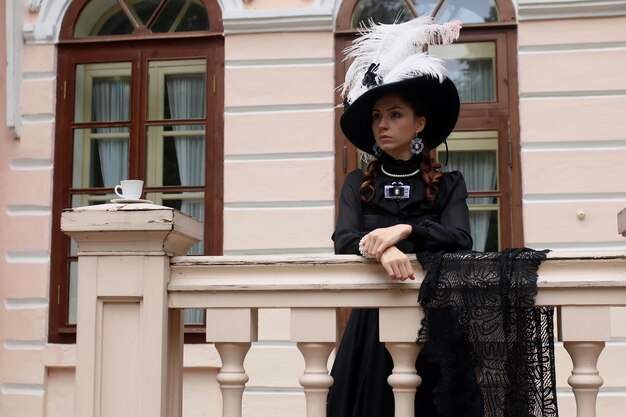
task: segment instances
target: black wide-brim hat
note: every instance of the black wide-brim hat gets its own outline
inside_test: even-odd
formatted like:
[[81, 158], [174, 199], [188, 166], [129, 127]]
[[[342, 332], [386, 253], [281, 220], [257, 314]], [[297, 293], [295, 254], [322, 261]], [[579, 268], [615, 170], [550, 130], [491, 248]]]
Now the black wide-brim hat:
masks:
[[449, 78], [444, 78], [443, 83], [436, 78], [429, 75], [425, 75], [377, 86], [366, 91], [345, 109], [340, 119], [340, 123], [342, 130], [348, 139], [359, 149], [369, 154], [374, 154], [373, 148], [376, 143], [372, 129], [372, 108], [377, 101], [384, 96], [398, 93], [405, 97], [414, 97], [423, 103], [426, 121], [425, 127], [420, 136], [427, 147], [433, 149], [445, 141], [455, 127], [459, 115], [460, 105], [459, 95], [455, 85]]

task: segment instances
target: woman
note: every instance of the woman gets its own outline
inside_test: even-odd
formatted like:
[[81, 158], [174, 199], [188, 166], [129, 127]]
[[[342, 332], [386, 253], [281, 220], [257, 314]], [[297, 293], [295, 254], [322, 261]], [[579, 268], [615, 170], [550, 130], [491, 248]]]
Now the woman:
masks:
[[[449, 42], [457, 36], [460, 27], [457, 22], [441, 25], [431, 24], [430, 18], [425, 17], [401, 24], [374, 26], [355, 42], [348, 55], [353, 61], [344, 84], [345, 110], [341, 118], [341, 127], [348, 139], [371, 159], [365, 172], [357, 168], [346, 177], [339, 201], [339, 214], [333, 238], [337, 254], [360, 254], [379, 262], [392, 280], [414, 279], [414, 272], [406, 254], [418, 251], [451, 251], [472, 249], [465, 182], [459, 172], [443, 173], [430, 156], [431, 151], [444, 141], [454, 128], [459, 112], [459, 95], [454, 85], [445, 75], [445, 69], [439, 60], [420, 52], [430, 41]], [[378, 341], [378, 309], [355, 309], [352, 313], [332, 370], [334, 381], [328, 396], [328, 417], [390, 417], [394, 415], [394, 398], [387, 380], [392, 368], [392, 360], [384, 345]], [[441, 353], [424, 346], [416, 364], [423, 381], [417, 391], [415, 411], [417, 416], [482, 416], [480, 393], [469, 356], [465, 353], [464, 338], [459, 330], [451, 332], [446, 368], [443, 373]]]

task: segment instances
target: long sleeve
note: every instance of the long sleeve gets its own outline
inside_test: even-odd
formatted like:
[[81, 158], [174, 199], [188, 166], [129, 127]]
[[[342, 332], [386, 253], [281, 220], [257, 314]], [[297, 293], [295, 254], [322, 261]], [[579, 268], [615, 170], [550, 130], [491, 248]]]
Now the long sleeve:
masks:
[[359, 254], [358, 245], [361, 239], [365, 235], [364, 228], [364, 220], [361, 200], [359, 190], [363, 174], [361, 170], [355, 170], [348, 174], [343, 185], [339, 200], [338, 220], [337, 218], [335, 233], [333, 234], [334, 248], [336, 254]]
[[438, 223], [427, 219], [416, 225], [412, 225], [412, 232], [409, 238], [418, 250], [427, 250], [431, 251], [444, 250], [452, 251], [457, 250], [471, 250], [473, 242], [470, 232], [469, 212], [466, 201], [467, 195], [466, 185], [463, 176], [459, 172], [447, 173], [444, 179], [445, 189], [439, 190], [445, 194], [445, 200], [441, 202], [443, 206]]

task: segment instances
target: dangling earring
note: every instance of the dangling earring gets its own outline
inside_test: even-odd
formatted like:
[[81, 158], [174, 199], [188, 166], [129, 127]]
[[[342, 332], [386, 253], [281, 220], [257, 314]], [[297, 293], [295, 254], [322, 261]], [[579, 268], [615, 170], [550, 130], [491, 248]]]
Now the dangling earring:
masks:
[[382, 153], [382, 149], [375, 143], [373, 146], [373, 148], [374, 156], [378, 158], [379, 157], [380, 157]]
[[416, 155], [420, 154], [423, 150], [424, 147], [422, 139], [418, 137], [419, 133], [419, 131], [411, 141], [410, 148], [412, 153]]

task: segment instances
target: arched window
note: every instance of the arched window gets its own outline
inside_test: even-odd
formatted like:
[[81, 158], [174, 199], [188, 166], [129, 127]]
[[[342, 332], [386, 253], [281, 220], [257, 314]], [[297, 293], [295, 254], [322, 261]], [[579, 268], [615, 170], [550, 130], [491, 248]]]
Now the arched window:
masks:
[[[468, 185], [470, 213], [475, 250], [496, 251], [506, 247], [523, 245], [522, 227], [518, 100], [517, 94], [516, 27], [514, 8], [508, 0], [392, 0], [388, 1], [364, 0], [345, 0], [338, 14], [336, 33], [336, 85], [341, 85], [349, 63], [341, 61], [343, 51], [358, 34], [358, 26], [371, 20], [382, 23], [408, 20], [416, 16], [431, 14], [437, 23], [457, 19], [464, 23], [459, 41], [452, 45], [431, 47], [428, 52], [445, 60], [450, 74], [459, 91], [462, 103], [460, 117], [455, 130], [448, 140], [449, 149], [448, 163], [444, 170], [462, 170]], [[346, 173], [355, 168], [358, 162], [355, 150], [337, 127], [336, 136], [336, 148], [337, 196]], [[436, 157], [445, 163], [445, 148], [438, 148]], [[336, 104], [342, 103], [337, 94]], [[342, 111], [337, 110], [337, 119]]]
[[[194, 254], [222, 254], [223, 138], [223, 31], [219, 6], [210, 0], [79, 0], [70, 5], [65, 16], [58, 46], [57, 105], [56, 111], [53, 236], [50, 321], [49, 337], [51, 342], [73, 342], [75, 337], [77, 260], [75, 245], [59, 231], [60, 212], [64, 208], [106, 203], [115, 197], [113, 187], [124, 179], [144, 179], [145, 199], [181, 210], [204, 222], [204, 239], [190, 250]], [[204, 320], [200, 311], [188, 310], [185, 316], [186, 322], [200, 324]], [[191, 325], [188, 332], [200, 331]]]

